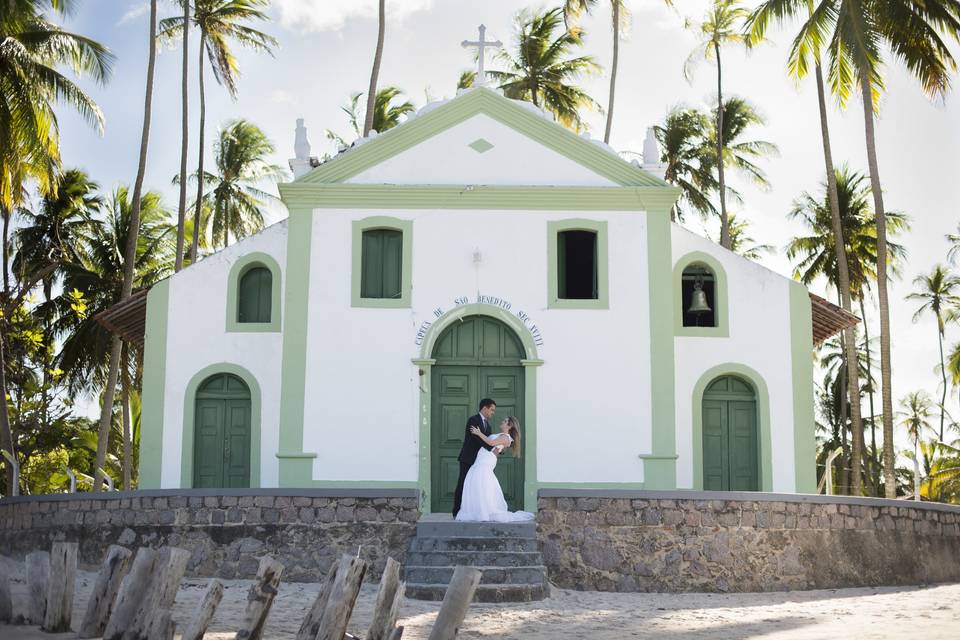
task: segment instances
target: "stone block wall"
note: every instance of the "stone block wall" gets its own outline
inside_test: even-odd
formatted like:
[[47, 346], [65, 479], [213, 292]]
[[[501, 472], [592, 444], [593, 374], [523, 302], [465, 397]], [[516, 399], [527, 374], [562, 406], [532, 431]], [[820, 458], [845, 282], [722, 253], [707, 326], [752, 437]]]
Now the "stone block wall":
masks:
[[269, 555], [285, 565], [284, 581], [315, 581], [322, 577], [335, 559], [344, 553], [359, 554], [371, 563], [368, 580], [378, 579], [389, 554], [402, 563], [419, 516], [416, 491], [400, 490], [361, 490], [347, 491], [219, 490], [188, 490], [22, 497], [0, 500], [0, 554], [21, 558], [34, 549], [49, 549], [53, 541], [78, 541], [81, 565], [99, 565], [110, 543], [129, 547], [173, 545], [192, 551], [187, 573], [197, 576], [215, 576], [225, 578], [250, 578], [256, 574], [260, 556]]
[[907, 585], [960, 581], [960, 507], [890, 500], [767, 494], [710, 494], [705, 492], [541, 491], [539, 498], [538, 533], [552, 584], [565, 588], [610, 591], [689, 592], [739, 592], [891, 585]]

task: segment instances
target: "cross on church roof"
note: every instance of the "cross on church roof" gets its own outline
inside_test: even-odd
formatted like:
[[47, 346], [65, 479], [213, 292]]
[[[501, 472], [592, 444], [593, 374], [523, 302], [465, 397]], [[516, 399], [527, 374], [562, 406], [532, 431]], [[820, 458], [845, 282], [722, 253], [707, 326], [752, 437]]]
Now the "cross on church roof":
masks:
[[486, 78], [484, 66], [485, 48], [502, 48], [503, 44], [500, 40], [492, 41], [485, 41], [485, 35], [486, 27], [482, 23], [479, 27], [479, 41], [473, 41], [465, 40], [461, 42], [464, 48], [475, 47], [478, 49], [478, 70], [474, 86], [484, 86], [486, 83]]

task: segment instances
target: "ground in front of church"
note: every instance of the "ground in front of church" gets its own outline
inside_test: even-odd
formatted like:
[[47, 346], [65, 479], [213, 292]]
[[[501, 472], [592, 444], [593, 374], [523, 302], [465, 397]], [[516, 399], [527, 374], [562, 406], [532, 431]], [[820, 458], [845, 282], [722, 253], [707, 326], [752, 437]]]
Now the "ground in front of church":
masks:
[[[761, 638], [765, 640], [855, 637], [859, 639], [914, 637], [919, 633], [927, 640], [957, 638], [960, 627], [960, 584], [926, 587], [868, 588], [753, 594], [626, 594], [572, 591], [554, 588], [550, 599], [534, 603], [498, 605], [472, 604], [459, 637], [536, 640], [587, 638], [594, 640], [619, 640], [625, 638]], [[292, 640], [320, 585], [282, 582], [263, 635], [266, 640]], [[242, 616], [250, 580], [224, 580], [225, 594], [206, 640], [227, 640]], [[404, 640], [427, 639], [440, 603], [404, 600], [400, 613]], [[178, 629], [185, 628], [202, 598], [207, 581], [203, 579], [185, 579], [177, 598], [174, 614]], [[348, 630], [362, 638], [370, 621], [376, 593], [375, 583], [364, 585]], [[7, 640], [33, 640], [76, 637], [72, 634], [43, 634], [34, 627], [10, 627], [0, 624], [0, 638]], [[74, 629], [80, 624], [96, 574], [79, 572], [74, 611]], [[22, 612], [26, 593], [22, 581], [11, 584], [15, 610]]]

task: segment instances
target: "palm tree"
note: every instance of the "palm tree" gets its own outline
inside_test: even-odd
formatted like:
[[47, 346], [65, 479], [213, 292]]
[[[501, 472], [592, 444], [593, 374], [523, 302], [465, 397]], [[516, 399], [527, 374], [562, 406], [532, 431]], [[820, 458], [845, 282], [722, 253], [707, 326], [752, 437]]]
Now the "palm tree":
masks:
[[[624, 0], [610, 0], [613, 47], [610, 78], [609, 93], [604, 138], [604, 142], [609, 144], [613, 118], [616, 81], [619, 59], [619, 47], [621, 35], [630, 29], [630, 15], [629, 10]], [[595, 4], [597, 0], [565, 0], [563, 8], [565, 25], [570, 28], [574, 20], [579, 17], [585, 12], [589, 13]]]
[[751, 260], [759, 260], [763, 254], [773, 253], [775, 249], [772, 245], [766, 244], [757, 244], [755, 239], [751, 237], [749, 228], [751, 223], [747, 218], [740, 218], [734, 213], [729, 214], [729, 221], [731, 245], [731, 251]]
[[457, 90], [473, 87], [476, 79], [477, 72], [473, 70], [463, 70], [461, 73], [456, 86]]
[[[186, 190], [189, 130], [189, 102], [188, 98], [189, 58], [188, 46], [189, 40], [189, 29], [185, 27], [182, 31], [182, 48], [181, 101], [181, 136], [180, 183], [179, 187], [177, 241], [175, 272], [181, 270], [183, 263], [183, 259], [186, 213]], [[183, 8], [183, 25], [190, 25], [190, 0], [179, 0]]]
[[956, 307], [960, 302], [960, 297], [957, 292], [960, 288], [960, 279], [953, 275], [943, 264], [937, 264], [929, 274], [917, 276], [914, 280], [914, 284], [918, 286], [920, 290], [906, 296], [906, 299], [920, 301], [921, 305], [912, 316], [914, 322], [929, 312], [935, 316], [937, 323], [937, 331], [940, 359], [940, 367], [943, 388], [942, 393], [940, 417], [939, 440], [944, 441], [945, 406], [947, 390], [947, 372], [944, 360], [943, 340], [945, 331], [945, 317], [948, 307]]
[[951, 265], [956, 264], [957, 257], [960, 256], [960, 223], [958, 223], [956, 234], [946, 234], [946, 238], [950, 246], [947, 254], [947, 258]]
[[681, 189], [680, 198], [671, 210], [671, 220], [682, 222], [687, 211], [693, 210], [703, 218], [717, 214], [709, 194], [719, 188], [711, 170], [713, 153], [709, 143], [711, 128], [710, 119], [706, 114], [696, 109], [677, 107], [668, 113], [663, 123], [654, 127], [654, 132], [661, 150], [661, 159], [665, 164], [664, 180]]
[[[414, 106], [408, 99], [398, 103], [393, 102], [398, 99], [402, 99], [402, 90], [394, 85], [380, 89], [377, 93], [374, 107], [373, 130], [382, 133], [400, 124], [401, 118], [416, 110]], [[363, 137], [360, 121], [360, 100], [363, 95], [360, 91], [350, 95], [349, 103], [340, 109], [347, 114], [349, 123], [356, 139]], [[326, 133], [327, 138], [334, 142], [340, 147], [348, 147], [352, 142], [347, 142], [346, 138], [328, 129]]]
[[936, 446], [939, 456], [933, 461], [928, 478], [928, 489], [930, 493], [934, 493], [942, 500], [957, 504], [960, 500], [960, 441], [949, 444], [940, 441]]
[[[150, 10], [149, 49], [143, 119], [138, 169], [133, 191], [129, 229], [125, 240], [123, 278], [121, 293], [118, 302], [125, 300], [131, 296], [134, 274], [134, 266], [141, 220], [141, 195], [145, 172], [151, 118], [157, 35], [157, 0], [151, 0]], [[111, 420], [113, 413], [114, 392], [116, 388], [121, 354], [121, 340], [118, 335], [114, 335], [111, 342], [111, 355], [98, 432], [98, 440], [94, 474], [94, 491], [100, 491], [103, 480], [104, 467], [109, 440]]]
[[[698, 59], [716, 60], [717, 68], [717, 105], [724, 105], [722, 86], [721, 46], [732, 44], [750, 44], [741, 31], [741, 23], [750, 16], [748, 10], [741, 5], [740, 0], [714, 0], [702, 22], [696, 23], [688, 20], [686, 26], [704, 38], [689, 56], [684, 70], [686, 77], [690, 79], [694, 62]], [[726, 187], [724, 171], [725, 155], [723, 144], [723, 135], [716, 138], [716, 163], [718, 174], [721, 222], [720, 245], [730, 249], [730, 234], [726, 203]], [[724, 131], [723, 117], [725, 109], [719, 108], [715, 111], [717, 131]]]
[[[766, 120], [748, 101], [739, 97], [732, 97], [725, 102], [722, 111], [716, 108], [712, 110], [712, 122], [722, 123], [721, 136], [717, 137], [717, 129], [710, 127], [710, 146], [714, 148], [722, 148], [723, 165], [737, 170], [760, 187], [770, 187], [765, 174], [754, 162], [766, 156], [777, 155], [780, 151], [774, 143], [761, 140], [741, 140], [751, 127], [765, 125]], [[726, 192], [739, 202], [743, 200], [736, 190], [727, 187]], [[714, 167], [716, 155], [704, 157], [708, 160], [712, 160]], [[718, 171], [718, 192], [720, 189], [720, 171]]]
[[600, 72], [600, 67], [591, 56], [586, 55], [573, 57], [574, 51], [583, 45], [583, 31], [579, 29], [566, 30], [563, 25], [562, 8], [555, 8], [539, 14], [523, 9], [515, 18], [516, 37], [513, 54], [504, 48], [497, 52], [496, 59], [506, 66], [507, 71], [488, 71], [487, 75], [496, 80], [506, 97], [529, 101], [550, 111], [562, 125], [577, 131], [583, 130], [584, 126], [579, 113], [580, 109], [600, 110], [599, 105], [582, 89], [571, 83], [578, 78]]
[[[204, 54], [208, 57], [215, 80], [226, 88], [231, 98], [236, 99], [240, 70], [231, 48], [232, 41], [256, 51], [271, 53], [277, 42], [274, 38], [242, 23], [250, 21], [265, 21], [269, 19], [261, 9], [267, 6], [267, 0], [194, 0], [193, 24], [200, 30], [199, 61], [199, 84], [200, 106], [198, 166], [197, 175], [204, 175], [205, 98], [204, 81]], [[161, 29], [164, 37], [171, 38], [184, 31], [185, 23], [182, 17], [172, 17], [161, 22]], [[194, 228], [200, 228], [200, 221], [203, 184], [201, 180], [198, 185], [194, 211]], [[195, 233], [191, 252], [192, 260], [196, 260], [198, 252], [198, 237]]]
[[960, 386], [960, 342], [953, 345], [948, 354], [946, 360], [946, 368], [951, 378], [951, 383], [955, 390]]
[[204, 197], [211, 210], [212, 236], [215, 247], [218, 239], [222, 239], [224, 248], [228, 245], [230, 234], [238, 240], [262, 229], [265, 223], [261, 209], [268, 200], [276, 198], [255, 186], [263, 181], [278, 180], [285, 176], [285, 171], [278, 165], [270, 164], [267, 159], [274, 151], [274, 146], [260, 129], [248, 121], [240, 119], [228, 122], [221, 130], [215, 146], [215, 161], [219, 174], [206, 173], [203, 181], [207, 189]]
[[363, 133], [363, 137], [366, 137], [374, 127], [374, 111], [377, 92], [377, 82], [381, 64], [383, 49], [385, 29], [385, 0], [379, 0], [378, 7], [378, 35], [376, 49], [367, 95], [366, 113], [364, 122]]
[[901, 418], [901, 424], [905, 427], [914, 447], [914, 500], [920, 501], [920, 488], [919, 445], [923, 432], [931, 428], [929, 420], [932, 409], [932, 402], [926, 392], [922, 391], [909, 392], [899, 403], [903, 409], [899, 414]]

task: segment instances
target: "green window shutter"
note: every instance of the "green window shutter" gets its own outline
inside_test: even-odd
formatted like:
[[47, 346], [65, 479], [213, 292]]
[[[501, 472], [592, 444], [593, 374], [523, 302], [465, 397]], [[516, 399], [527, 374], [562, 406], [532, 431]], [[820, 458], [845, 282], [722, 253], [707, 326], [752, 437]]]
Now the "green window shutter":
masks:
[[271, 321], [272, 292], [272, 274], [268, 268], [258, 266], [248, 270], [242, 275], [238, 289], [238, 323], [267, 323]]
[[599, 272], [598, 263], [598, 241], [596, 232], [591, 234], [592, 246], [592, 253], [593, 257], [592, 262], [592, 292], [591, 296], [593, 300], [598, 298], [598, 270]]
[[557, 249], [557, 283], [558, 291], [556, 292], [557, 298], [562, 299], [567, 298], [567, 255], [567, 232], [559, 232], [556, 237]]
[[400, 298], [402, 294], [403, 232], [395, 229], [376, 229], [363, 232], [361, 247], [361, 298]]

